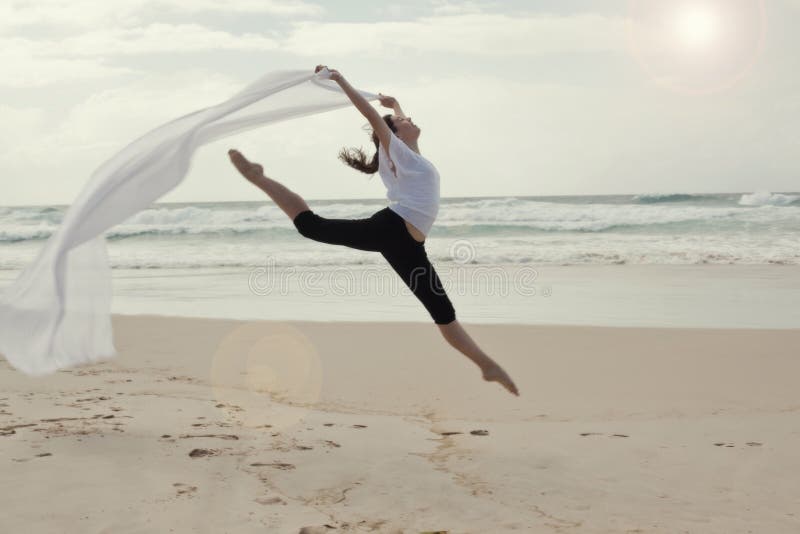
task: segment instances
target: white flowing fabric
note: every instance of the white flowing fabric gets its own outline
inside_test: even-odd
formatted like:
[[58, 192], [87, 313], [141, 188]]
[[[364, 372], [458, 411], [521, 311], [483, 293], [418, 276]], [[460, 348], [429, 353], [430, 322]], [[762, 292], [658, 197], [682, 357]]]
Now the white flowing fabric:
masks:
[[[104, 232], [145, 208], [178, 185], [188, 172], [192, 155], [199, 146], [230, 135], [260, 126], [349, 106], [352, 102], [337, 83], [331, 80], [329, 71], [324, 69], [317, 74], [307, 71], [274, 71], [263, 76], [226, 101], [168, 122], [132, 142], [96, 169], [88, 183], [68, 210], [60, 226], [48, 240], [36, 258], [0, 296], [0, 351], [12, 366], [28, 375], [43, 375], [65, 368], [113, 357], [117, 353], [113, 341], [110, 315], [112, 288]], [[359, 91], [368, 100], [378, 100], [377, 94]]]

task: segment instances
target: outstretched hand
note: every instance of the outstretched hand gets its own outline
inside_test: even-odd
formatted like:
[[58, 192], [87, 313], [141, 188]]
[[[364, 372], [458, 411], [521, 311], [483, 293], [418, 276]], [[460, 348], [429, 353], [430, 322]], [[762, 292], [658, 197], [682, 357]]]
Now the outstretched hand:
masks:
[[[330, 69], [328, 69], [331, 74], [330, 80], [337, 81], [337, 82], [342, 79], [342, 78], [341, 74], [337, 70], [329, 68]], [[317, 65], [316, 70], [315, 68], [315, 73], [317, 73], [323, 69], [324, 68], [328, 68], [326, 65]]]
[[385, 95], [379, 93], [380, 104], [385, 107], [392, 109], [397, 105], [397, 101], [394, 97]]

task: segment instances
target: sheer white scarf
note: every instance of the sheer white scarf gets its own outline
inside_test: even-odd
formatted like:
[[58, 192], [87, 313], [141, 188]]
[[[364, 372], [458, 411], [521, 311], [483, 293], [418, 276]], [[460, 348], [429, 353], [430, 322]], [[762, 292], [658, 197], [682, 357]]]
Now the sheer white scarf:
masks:
[[[353, 105], [338, 83], [330, 80], [330, 71], [324, 69], [316, 74], [309, 71], [272, 71], [220, 104], [199, 110], [163, 124], [132, 142], [96, 169], [85, 187], [67, 211], [60, 226], [45, 244], [35, 259], [0, 296], [0, 351], [14, 368], [31, 375], [45, 375], [61, 369], [112, 357], [116, 354], [111, 327], [111, 271], [108, 261], [104, 232], [145, 208], [178, 185], [186, 176], [194, 151], [206, 143], [253, 128]], [[378, 100], [377, 94], [359, 91], [368, 100]]]

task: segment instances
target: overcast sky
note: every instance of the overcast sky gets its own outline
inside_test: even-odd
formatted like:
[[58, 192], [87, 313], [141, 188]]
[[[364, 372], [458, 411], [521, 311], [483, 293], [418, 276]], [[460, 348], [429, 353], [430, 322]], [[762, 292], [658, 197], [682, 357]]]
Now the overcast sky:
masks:
[[[419, 150], [440, 169], [442, 196], [784, 191], [800, 191], [800, 71], [800, 0], [625, 0], [391, 1], [373, 0], [301, 1], [263, 0], [39, 0], [28, 2], [0, 1], [0, 205], [71, 203], [97, 166], [135, 138], [168, 120], [222, 101], [264, 73], [274, 69], [310, 69], [321, 62], [339, 70], [357, 88], [394, 95], [422, 130]], [[308, 199], [385, 197], [381, 181], [347, 168], [335, 157], [342, 146], [361, 146], [373, 153], [363, 118], [354, 107], [258, 129], [202, 147], [196, 154], [188, 177], [163, 201], [259, 200], [264, 195], [234, 172], [225, 150], [234, 146], [265, 167], [265, 172]]]

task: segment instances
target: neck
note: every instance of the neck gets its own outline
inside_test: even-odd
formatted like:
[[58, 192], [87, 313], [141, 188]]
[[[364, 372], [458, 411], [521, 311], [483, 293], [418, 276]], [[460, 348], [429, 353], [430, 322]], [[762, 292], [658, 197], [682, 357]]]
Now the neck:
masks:
[[418, 142], [417, 140], [413, 141], [408, 141], [404, 139], [400, 138], [410, 149], [419, 154], [420, 153], [419, 151]]

